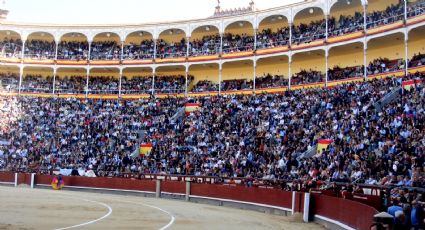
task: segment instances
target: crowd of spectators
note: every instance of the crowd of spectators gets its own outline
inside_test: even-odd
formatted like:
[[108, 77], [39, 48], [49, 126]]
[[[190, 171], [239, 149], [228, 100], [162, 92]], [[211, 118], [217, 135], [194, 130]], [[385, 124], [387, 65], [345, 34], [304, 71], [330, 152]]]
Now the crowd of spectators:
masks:
[[220, 47], [221, 39], [219, 34], [215, 34], [217, 35], [212, 35], [204, 36], [200, 39], [194, 39], [190, 41], [190, 45], [189, 54], [191, 56], [193, 56], [212, 55], [221, 53], [220, 52]]
[[19, 89], [19, 76], [18, 74], [7, 72], [9, 73], [0, 73], [0, 90], [6, 92], [11, 92], [18, 91]]
[[87, 81], [87, 77], [85, 76], [57, 76], [55, 82], [55, 91], [56, 93], [75, 94], [82, 94], [86, 93], [87, 87], [86, 88]]
[[[154, 89], [155, 92], [158, 93], [172, 94], [179, 93], [184, 93], [186, 89], [186, 77], [183, 75], [165, 75], [163, 76], [155, 76]], [[194, 79], [193, 75], [188, 75], [187, 83], [189, 86]]]
[[293, 75], [291, 79], [291, 85], [295, 85], [308, 84], [312, 83], [325, 82], [325, 74], [320, 71], [318, 71], [310, 69], [311, 70], [302, 70], [299, 72]]
[[195, 84], [191, 90], [193, 92], [214, 92], [219, 91], [219, 84], [213, 82], [209, 80], [200, 80]]
[[[161, 173], [224, 176], [249, 176], [266, 179], [309, 179], [314, 178], [331, 181], [368, 181], [370, 176], [378, 183], [394, 172], [395, 164], [399, 167], [403, 176], [408, 176], [408, 161], [423, 167], [422, 138], [423, 101], [424, 91], [420, 89], [409, 93], [408, 103], [397, 101], [379, 113], [373, 110], [373, 105], [400, 83], [395, 78], [347, 84], [329, 88], [292, 91], [280, 94], [240, 95], [199, 98], [195, 101], [201, 104], [199, 111], [187, 115], [180, 121], [171, 123], [170, 119], [187, 100], [173, 98], [130, 101], [59, 99], [49, 99], [25, 97], [11, 99], [20, 110], [15, 116], [19, 116], [17, 123], [7, 130], [9, 136], [13, 136], [12, 145], [2, 149], [8, 157], [8, 167], [22, 166], [27, 167], [80, 167], [106, 171], [114, 175], [127, 172]], [[311, 147], [321, 138], [334, 139], [333, 144], [318, 157], [306, 159], [296, 159], [299, 155]], [[134, 160], [128, 156], [134, 151], [137, 137], [141, 130], [145, 132], [143, 142], [153, 143], [153, 151], [148, 155]], [[423, 183], [423, 175], [415, 181], [412, 175], [412, 182]], [[417, 160], [404, 160], [408, 156]], [[424, 168], [416, 168], [421, 174]]]
[[412, 58], [411, 59], [410, 61], [409, 59], [409, 68], [412, 67], [416, 67], [421, 66], [425, 64], [425, 54], [421, 54], [420, 51], [418, 54], [414, 54]]
[[368, 74], [368, 75], [372, 75], [381, 73], [385, 73], [400, 70], [405, 69], [405, 61], [402, 59], [398, 59], [390, 60], [387, 58], [377, 58], [370, 62], [367, 68]]
[[12, 39], [8, 39], [6, 38], [2, 41], [0, 41], [0, 57], [13, 58], [19, 58], [21, 55], [22, 45], [22, 41], [19, 39], [16, 40]]
[[131, 60], [148, 59], [152, 59], [154, 58], [154, 54], [155, 44], [153, 40], [149, 40], [144, 40], [139, 43], [141, 44], [135, 44], [131, 43], [127, 45], [124, 45], [124, 50], [123, 59], [126, 60]]
[[223, 36], [223, 53], [230, 53], [246, 51], [250, 51], [254, 50], [254, 36], [249, 35], [245, 34], [237, 34], [225, 33]]
[[119, 90], [119, 79], [118, 77], [110, 76], [89, 76], [89, 83], [88, 87], [89, 91], [87, 92], [90, 94], [118, 94]]
[[135, 76], [131, 77], [123, 76], [122, 78], [121, 89], [121, 93], [124, 94], [143, 94], [152, 93], [152, 80], [153, 80], [152, 76]]
[[168, 42], [162, 39], [158, 39], [157, 42], [157, 58], [166, 58], [181, 57], [185, 57], [187, 53], [187, 43], [185, 38], [181, 38], [180, 42]]
[[27, 40], [25, 44], [25, 50], [24, 54], [25, 58], [38, 59], [54, 59], [55, 57], [56, 50], [56, 46], [54, 41], [48, 42], [50, 41], [37, 40], [33, 39], [35, 40]]
[[89, 51], [89, 46], [88, 42], [65, 41], [63, 41], [58, 44], [58, 54], [57, 59], [62, 60], [87, 60]]
[[288, 27], [278, 28], [275, 32], [270, 29], [263, 29], [261, 32], [257, 33], [257, 49], [268, 48], [283, 46], [289, 45], [289, 29]]
[[90, 57], [91, 60], [119, 60], [121, 57], [121, 48], [119, 44], [116, 43], [118, 42], [112, 41], [103, 41], [99, 42], [92, 42], [91, 44]]
[[340, 80], [345, 79], [359, 77], [363, 77], [364, 75], [364, 67], [362, 66], [358, 66], [342, 68], [338, 66], [336, 66], [333, 68], [328, 70], [328, 81]]
[[[363, 30], [364, 26], [363, 12], [354, 12], [354, 15], [342, 15], [335, 17], [330, 17], [328, 21], [328, 36], [337, 36]], [[323, 17], [323, 19], [315, 21], [293, 25], [292, 32], [292, 44], [306, 43], [326, 38], [326, 21]], [[404, 2], [401, 1], [397, 4], [392, 4], [383, 10], [369, 12], [366, 17], [368, 29], [402, 20], [404, 19]], [[257, 49], [266, 48], [289, 45], [289, 27], [283, 27], [273, 31], [270, 29], [264, 29], [257, 34]], [[194, 56], [218, 54], [220, 50], [220, 34], [206, 36], [190, 41], [189, 55]], [[254, 50], [254, 37], [246, 34], [236, 34], [226, 33], [223, 37], [223, 53], [229, 53]], [[90, 51], [92, 60], [116, 60], [120, 59], [121, 53], [121, 48], [116, 42], [108, 41], [101, 42], [93, 42]], [[29, 40], [25, 46], [25, 55], [30, 58], [45, 59], [53, 59], [55, 55], [55, 42], [50, 42], [38, 40]], [[61, 41], [58, 47], [58, 58], [76, 60], [87, 59], [88, 53], [88, 42], [67, 42]], [[145, 40], [138, 44], [128, 44], [124, 46], [123, 59], [149, 59], [154, 57], [154, 40]], [[186, 56], [187, 48], [187, 43], [184, 37], [178, 42], [167, 42], [161, 39], [157, 40], [157, 57], [161, 58]], [[6, 39], [0, 43], [0, 49], [3, 56], [12, 57], [19, 57], [19, 53], [22, 46], [22, 41], [10, 39]], [[408, 17], [412, 17], [425, 13], [425, 1], [408, 2]]]
[[256, 79], [255, 83], [256, 89], [266, 88], [279, 87], [288, 86], [289, 80], [282, 75], [275, 75], [269, 74], [265, 74], [262, 76], [256, 77]]
[[47, 93], [51, 93], [53, 88], [53, 77], [51, 76], [31, 75], [25, 75], [22, 82], [21, 89], [22, 92], [32, 92]]

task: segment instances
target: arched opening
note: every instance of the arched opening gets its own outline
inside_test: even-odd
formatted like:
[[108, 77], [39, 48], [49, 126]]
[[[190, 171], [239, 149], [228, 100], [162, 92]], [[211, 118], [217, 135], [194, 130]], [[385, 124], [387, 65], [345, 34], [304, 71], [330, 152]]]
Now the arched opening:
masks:
[[326, 22], [324, 13], [322, 9], [318, 7], [309, 7], [311, 8], [304, 9], [297, 13], [294, 19], [293, 27], [292, 32], [292, 44], [297, 45], [304, 43], [309, 43], [318, 40], [324, 40], [326, 36]]
[[159, 35], [159, 39], [157, 41], [157, 58], [166, 58], [181, 57], [185, 57], [187, 52], [187, 46], [186, 35], [184, 31], [180, 29], [169, 29], [164, 31]]
[[91, 70], [90, 68], [88, 87], [88, 93], [91, 94], [118, 94], [119, 92], [119, 80], [120, 76], [118, 68], [92, 68]]
[[194, 76], [194, 79], [192, 83], [188, 85], [188, 90], [191, 92], [199, 93], [208, 92], [218, 92], [219, 88], [219, 65], [215, 63], [211, 63], [209, 64], [199, 64], [191, 65], [189, 69], [189, 73]]
[[91, 45], [90, 56], [90, 60], [119, 60], [121, 55], [120, 37], [115, 33], [105, 32], [103, 33], [97, 34], [93, 39], [93, 41]]
[[328, 21], [328, 37], [338, 36], [359, 31], [363, 31], [364, 25], [364, 17], [363, 8], [361, 0], [339, 0], [330, 8], [330, 17]]
[[250, 22], [246, 21], [238, 21], [230, 24], [225, 28], [225, 32], [223, 38], [223, 53], [231, 53], [247, 51], [252, 51], [254, 48], [254, 31], [253, 26]]
[[369, 0], [368, 3], [367, 14], [368, 12], [367, 19], [367, 28], [369, 29], [396, 22], [404, 19], [404, 5], [403, 1], [395, 0]]
[[18, 66], [6, 65], [0, 65], [0, 92], [18, 92], [19, 86], [20, 71]]
[[56, 46], [53, 35], [49, 33], [43, 32], [36, 32], [29, 35], [25, 44], [25, 50], [24, 57], [28, 59], [42, 60], [49, 59], [53, 59], [55, 58]]
[[[185, 67], [181, 65], [176, 66], [167, 66], [157, 67], [154, 80], [154, 87], [155, 93], [160, 94], [173, 94], [184, 93], [186, 88]], [[188, 86], [193, 80], [193, 76], [188, 76]]]
[[21, 57], [22, 45], [21, 35], [14, 31], [7, 30], [3, 30], [1, 31], [0, 32], [0, 57], [3, 58], [19, 58]]
[[48, 67], [25, 67], [23, 71], [23, 78], [21, 88], [21, 92], [47, 93], [52, 93], [53, 91], [53, 69]]
[[340, 80], [359, 77], [364, 77], [364, 64], [363, 43], [358, 42], [342, 46], [333, 47], [329, 50], [328, 65], [328, 81]]
[[142, 94], [152, 94], [152, 84], [153, 80], [152, 75], [152, 68], [144, 67], [146, 68], [140, 67], [130, 67], [124, 69], [122, 78], [121, 87], [121, 95]]
[[264, 19], [260, 22], [257, 34], [257, 48], [260, 49], [265, 48], [269, 48], [289, 45], [289, 27], [288, 20], [285, 16], [279, 15], [273, 15]]
[[85, 94], [87, 89], [86, 85], [87, 83], [87, 70], [83, 68], [63, 67], [65, 68], [58, 68], [57, 70], [55, 84], [55, 93], [58, 94]]
[[421, 26], [409, 31], [408, 50], [408, 57], [410, 61], [409, 66], [412, 69], [408, 71], [410, 72], [416, 72], [418, 67], [425, 66], [425, 36], [424, 38], [425, 30], [425, 26]]
[[253, 89], [253, 61], [251, 60], [244, 60], [240, 61], [228, 62], [224, 63], [222, 67], [222, 71], [221, 92], [226, 91], [249, 90]]
[[288, 56], [284, 55], [285, 56], [279, 56], [264, 58], [262, 58], [257, 61], [256, 76], [255, 86], [256, 90], [266, 88], [283, 87], [287, 87], [289, 83], [288, 70], [289, 67], [288, 62], [289, 61]]
[[203, 26], [197, 28], [193, 31], [191, 35], [190, 41], [189, 56], [195, 56], [214, 55], [220, 53], [220, 36], [218, 28], [214, 26], [209, 25]]
[[396, 33], [383, 37], [373, 39], [368, 42], [367, 59], [368, 67], [367, 71], [369, 76], [385, 73], [392, 72], [404, 69], [404, 59], [405, 55], [404, 48], [404, 34], [400, 33]]
[[295, 54], [292, 58], [293, 61], [291, 67], [293, 75], [291, 79], [291, 86], [312, 84], [317, 83], [321, 83], [325, 82], [325, 70], [326, 72], [325, 65], [325, 50], [314, 50], [316, 51], [311, 51], [300, 53]]
[[79, 33], [67, 33], [62, 36], [59, 44], [58, 45], [58, 52], [57, 59], [60, 60], [71, 60], [75, 61], [86, 60], [88, 59], [89, 47], [88, 41], [87, 37], [83, 34]]
[[123, 59], [126, 60], [134, 60], [149, 59], [153, 59], [154, 57], [154, 47], [155, 45], [153, 40], [153, 36], [149, 32], [143, 31], [137, 31], [132, 33], [131, 33], [127, 36], [124, 44], [124, 48]]

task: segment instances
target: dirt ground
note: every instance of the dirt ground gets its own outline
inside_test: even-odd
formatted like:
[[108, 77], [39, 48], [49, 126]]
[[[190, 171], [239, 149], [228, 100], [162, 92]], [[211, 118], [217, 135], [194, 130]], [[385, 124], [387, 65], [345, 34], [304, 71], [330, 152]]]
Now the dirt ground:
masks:
[[313, 223], [309, 224], [300, 223], [298, 218], [278, 216], [252, 211], [172, 200], [148, 198], [135, 196], [105, 194], [99, 193], [91, 193], [80, 191], [56, 191], [45, 189], [16, 188], [0, 186], [0, 230], [67, 229], [122, 229], [126, 230], [141, 229], [250, 229], [305, 229], [310, 230], [325, 229], [321, 226]]

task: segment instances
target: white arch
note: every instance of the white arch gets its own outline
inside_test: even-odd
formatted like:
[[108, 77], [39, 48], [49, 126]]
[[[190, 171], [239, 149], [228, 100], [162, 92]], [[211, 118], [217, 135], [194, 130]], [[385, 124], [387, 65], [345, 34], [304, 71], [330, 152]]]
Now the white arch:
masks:
[[255, 19], [255, 15], [247, 15], [249, 16], [238, 17], [234, 17], [230, 19], [227, 19], [223, 20], [223, 22], [222, 26], [223, 30], [222, 32], [224, 33], [224, 32], [229, 25], [238, 22], [247, 22], [251, 23], [253, 29], [255, 29], [255, 24], [256, 26]]
[[154, 35], [154, 39], [158, 39], [161, 34], [166, 31], [172, 29], [178, 29], [184, 32], [184, 33], [186, 37], [190, 34], [189, 31], [189, 25], [170, 25], [168, 26], [158, 26], [156, 32], [152, 35]]
[[190, 34], [188, 34], [188, 37], [191, 37], [192, 33], [196, 30], [203, 27], [213, 27], [217, 29], [219, 34], [220, 32], [220, 25], [215, 23], [200, 23], [198, 24], [191, 24], [190, 27]]
[[67, 32], [65, 33], [61, 33], [59, 37], [58, 35], [58, 41], [56, 42], [60, 42], [63, 38], [65, 35], [72, 34], [78, 34], [83, 35], [86, 40], [88, 41], [88, 38], [86, 34], [79, 32]]
[[119, 39], [121, 42], [121, 37], [119, 33], [115, 31], [115, 32], [111, 30], [107, 30], [109, 31], [98, 32], [94, 34], [91, 40], [92, 42], [93, 40], [96, 36], [97, 36], [101, 34], [105, 34], [110, 33], [112, 38], [112, 35], [116, 35]]
[[153, 30], [145, 29], [136, 29], [138, 30], [130, 29], [132, 30], [128, 29], [130, 30], [124, 30], [123, 32], [124, 40], [122, 41], [126, 41], [129, 36], [134, 33], [138, 32], [141, 33], [139, 32], [148, 33], [151, 37], [152, 35], [152, 40], [154, 37], [154, 32]]
[[236, 23], [250, 23], [251, 25], [252, 30], [254, 30], [255, 29], [254, 24], [252, 21], [244, 20], [239, 20], [237, 21], [232, 21], [234, 22], [229, 23], [223, 27], [223, 29], [224, 27], [223, 32], [227, 31], [225, 30], [228, 29], [229, 26]]
[[285, 17], [289, 24], [291, 20], [291, 9], [289, 8], [286, 9], [282, 9], [282, 10], [266, 12], [258, 14], [257, 17], [255, 28], [259, 28], [259, 26], [263, 20], [269, 17], [274, 16], [280, 16]]
[[[287, 21], [289, 25], [289, 18], [286, 16], [282, 14], [273, 14], [271, 15], [265, 15], [264, 17], [260, 17], [258, 18], [256, 28], [258, 29], [261, 23], [268, 18], [277, 16], [277, 17], [281, 16], [286, 19], [286, 23]], [[284, 22], [283, 18], [282, 21]]]
[[296, 6], [292, 8], [292, 18], [291, 22], [294, 22], [295, 18], [296, 18], [297, 14], [304, 10], [312, 8], [320, 8], [325, 16], [328, 11], [326, 8], [326, 3], [321, 2], [319, 1], [315, 1], [314, 3], [313, 1], [311, 5], [302, 5]]

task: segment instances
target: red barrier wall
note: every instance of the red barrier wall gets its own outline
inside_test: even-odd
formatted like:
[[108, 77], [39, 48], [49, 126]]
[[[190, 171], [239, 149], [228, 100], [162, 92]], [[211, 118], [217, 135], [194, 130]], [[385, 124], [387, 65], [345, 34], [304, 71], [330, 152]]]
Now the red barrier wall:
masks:
[[186, 193], [186, 184], [185, 182], [173, 181], [161, 181], [161, 185], [160, 186], [161, 192], [179, 193], [184, 194]]
[[243, 186], [229, 185], [205, 184], [201, 184], [191, 183], [191, 195], [203, 196], [208, 197], [218, 198], [257, 203], [265, 204], [287, 208], [292, 209], [292, 193], [287, 191], [272, 189], [261, 188], [257, 188], [253, 187], [249, 188]]
[[[144, 180], [121, 178], [114, 178], [104, 177], [100, 178], [78, 177], [71, 177], [73, 176], [65, 177], [64, 175], [63, 179], [66, 186], [79, 186], [84, 187], [103, 188], [112, 189], [131, 190], [146, 191], [155, 192], [155, 181], [149, 180]], [[35, 184], [51, 184], [53, 177], [48, 175], [36, 175]]]
[[336, 220], [349, 226], [356, 229], [365, 230], [369, 228], [373, 221], [373, 216], [377, 213], [376, 209], [370, 206], [353, 201], [345, 199], [334, 197], [318, 194], [311, 194], [311, 204], [310, 209], [312, 213], [326, 217], [330, 219]]
[[11, 172], [0, 172], [0, 182], [10, 182], [14, 183], [15, 181], [15, 173]]

